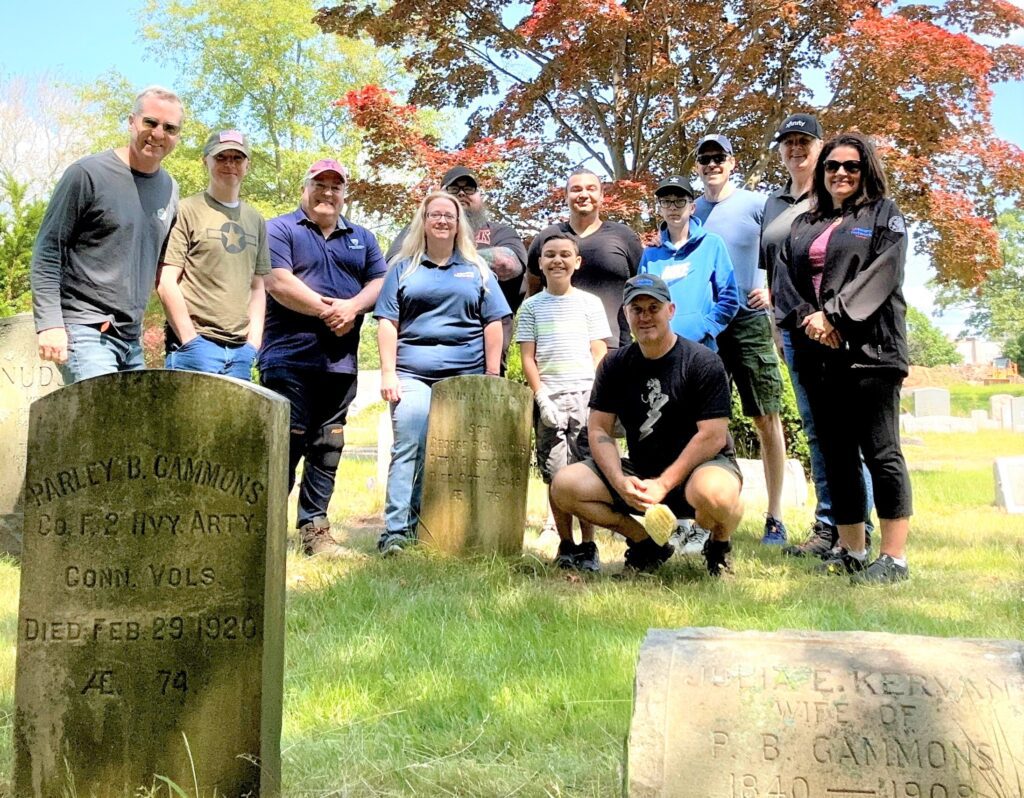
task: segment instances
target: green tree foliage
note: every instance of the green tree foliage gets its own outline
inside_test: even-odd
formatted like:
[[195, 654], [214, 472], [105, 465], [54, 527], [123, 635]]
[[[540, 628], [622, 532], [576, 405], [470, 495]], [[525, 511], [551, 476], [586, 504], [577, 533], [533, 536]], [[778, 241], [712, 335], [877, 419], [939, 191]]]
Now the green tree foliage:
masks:
[[0, 179], [0, 318], [31, 310], [29, 271], [33, 242], [41, 224], [46, 204], [42, 199], [29, 199], [27, 184], [19, 182], [7, 172]]
[[1020, 366], [1024, 366], [1024, 210], [1014, 209], [1003, 213], [997, 218], [1003, 267], [988, 273], [985, 280], [975, 288], [966, 290], [951, 286], [944, 287], [937, 296], [940, 307], [964, 305], [971, 311], [963, 326], [965, 332], [1002, 344], [1005, 353]]
[[954, 344], [937, 328], [925, 314], [913, 307], [907, 307], [907, 325], [910, 363], [913, 365], [929, 367], [961, 363], [962, 359]]
[[403, 73], [386, 49], [354, 39], [323, 35], [312, 21], [315, 11], [312, 0], [267, 0], [256, 5], [246, 0], [149, 0], [141, 15], [142, 34], [155, 58], [176, 68], [185, 80], [175, 88], [183, 97], [188, 115], [182, 141], [164, 164], [180, 181], [183, 197], [206, 185], [200, 159], [202, 145], [211, 130], [235, 126], [248, 134], [253, 146], [252, 167], [243, 190], [245, 198], [269, 216], [295, 208], [303, 172], [315, 158], [332, 157], [353, 165], [360, 146], [334, 102], [352, 88], [367, 83], [394, 85]]

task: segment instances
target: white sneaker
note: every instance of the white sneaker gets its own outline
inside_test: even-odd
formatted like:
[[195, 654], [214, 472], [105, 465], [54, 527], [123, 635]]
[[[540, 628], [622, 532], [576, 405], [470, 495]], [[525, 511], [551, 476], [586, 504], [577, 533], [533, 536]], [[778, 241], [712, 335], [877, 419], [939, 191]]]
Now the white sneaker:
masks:
[[684, 555], [698, 555], [702, 554], [705, 544], [710, 536], [710, 532], [693, 522], [691, 522], [688, 528], [682, 536], [679, 542], [676, 546], [677, 553]]

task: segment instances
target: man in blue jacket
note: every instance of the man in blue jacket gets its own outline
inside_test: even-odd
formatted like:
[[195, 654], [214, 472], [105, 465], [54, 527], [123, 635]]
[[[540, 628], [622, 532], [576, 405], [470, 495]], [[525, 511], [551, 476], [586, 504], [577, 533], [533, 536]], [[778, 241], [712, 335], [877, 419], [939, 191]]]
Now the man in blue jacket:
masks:
[[738, 291], [731, 261], [723, 239], [714, 233], [707, 232], [693, 214], [696, 195], [689, 181], [682, 176], [674, 175], [661, 180], [655, 191], [657, 210], [663, 220], [659, 229], [661, 243], [645, 248], [637, 271], [655, 274], [663, 279], [669, 287], [676, 312], [670, 324], [674, 333], [717, 351], [716, 338], [736, 315], [739, 306]]

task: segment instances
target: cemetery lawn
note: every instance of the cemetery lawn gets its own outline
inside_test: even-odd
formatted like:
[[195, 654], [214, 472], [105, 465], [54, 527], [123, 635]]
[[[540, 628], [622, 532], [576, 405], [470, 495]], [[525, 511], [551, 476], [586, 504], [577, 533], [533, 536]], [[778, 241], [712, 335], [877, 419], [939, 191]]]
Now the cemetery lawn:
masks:
[[[366, 487], [376, 470], [372, 460], [345, 460], [333, 507], [335, 528], [358, 555], [338, 562], [309, 561], [289, 552], [283, 751], [284, 796], [619, 796], [625, 739], [630, 721], [633, 676], [638, 650], [648, 627], [718, 626], [733, 629], [869, 630], [947, 637], [1021, 638], [1024, 613], [1024, 516], [1011, 516], [994, 507], [993, 457], [1024, 452], [1024, 436], [997, 431], [975, 434], [924, 434], [904, 447], [912, 469], [916, 508], [910, 547], [911, 582], [896, 587], [852, 589], [845, 581], [810, 575], [811, 562], [789, 559], [760, 547], [761, 507], [750, 507], [734, 542], [734, 578], [715, 583], [704, 575], [701, 560], [671, 560], [657, 576], [617, 581], [623, 545], [605, 536], [599, 541], [607, 568], [599, 577], [582, 579], [549, 566], [556, 542], [536, 534], [543, 520], [542, 484], [532, 481], [526, 553], [518, 559], [447, 559], [419, 549], [385, 562], [373, 555], [382, 501]], [[0, 795], [9, 795], [18, 579], [16, 563], [0, 559]], [[785, 521], [797, 536], [811, 522], [809, 509], [788, 510]], [[375, 425], [373, 408], [354, 421], [350, 441]]]

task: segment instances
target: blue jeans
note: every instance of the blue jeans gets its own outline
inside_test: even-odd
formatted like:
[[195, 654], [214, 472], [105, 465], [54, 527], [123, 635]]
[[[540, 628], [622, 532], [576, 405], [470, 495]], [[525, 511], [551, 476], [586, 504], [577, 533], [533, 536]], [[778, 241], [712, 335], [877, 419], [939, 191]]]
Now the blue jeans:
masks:
[[127, 340], [111, 334], [102, 332], [95, 326], [69, 323], [66, 327], [69, 343], [68, 361], [59, 367], [65, 386], [89, 378], [122, 371], [145, 369], [142, 346], [139, 339]]
[[165, 357], [165, 367], [169, 369], [208, 373], [228, 376], [247, 381], [251, 381], [252, 366], [256, 356], [256, 349], [248, 342], [241, 345], [226, 345], [201, 336], [197, 336], [184, 345], [176, 345]]
[[414, 378], [402, 376], [399, 379], [401, 391], [401, 400], [390, 405], [394, 438], [387, 481], [385, 511], [385, 530], [389, 533], [411, 533], [418, 521], [422, 495], [422, 488], [428, 418], [431, 398], [431, 386]]
[[[801, 379], [800, 372], [795, 370], [791, 335], [790, 330], [780, 330], [783, 343], [783, 353], [794, 392], [797, 409], [802, 422], [809, 449], [812, 475], [816, 497], [815, 520], [829, 526], [835, 526], [832, 510], [832, 499], [826, 476], [825, 460], [820, 447], [806, 389]], [[870, 518], [873, 501], [871, 476], [866, 466], [862, 464], [866, 494], [865, 521], [869, 533], [874, 529]]]

